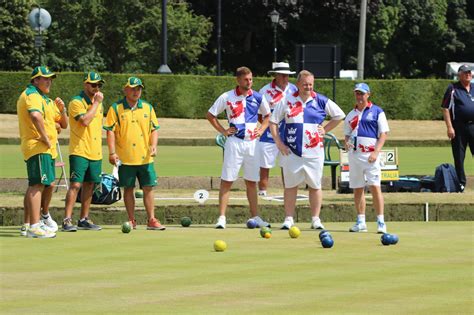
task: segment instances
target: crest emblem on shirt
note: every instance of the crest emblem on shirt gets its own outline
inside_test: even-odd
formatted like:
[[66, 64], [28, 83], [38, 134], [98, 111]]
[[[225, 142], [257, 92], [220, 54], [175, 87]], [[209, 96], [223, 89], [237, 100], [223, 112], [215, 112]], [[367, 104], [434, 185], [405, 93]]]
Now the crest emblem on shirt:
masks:
[[268, 89], [266, 93], [271, 97], [270, 104], [271, 105], [273, 105], [277, 103], [282, 99], [283, 95], [283, 93], [282, 92], [275, 89]]
[[306, 129], [305, 134], [308, 140], [308, 143], [305, 144], [305, 148], [314, 148], [321, 142], [321, 138], [318, 131], [311, 132], [307, 130]]
[[258, 136], [257, 132], [256, 131], [252, 131], [249, 129], [247, 129], [247, 132], [249, 135], [250, 140], [253, 140], [257, 138]]
[[373, 118], [373, 113], [371, 112], [370, 111], [367, 115], [366, 119], [369, 120], [373, 120], [374, 116]]
[[298, 116], [299, 114], [303, 112], [303, 107], [301, 102], [299, 101], [298, 101], [295, 103], [294, 104], [288, 101], [287, 105], [288, 105], [290, 111], [291, 112], [287, 113], [287, 117], [290, 118]]
[[227, 105], [231, 111], [232, 113], [230, 117], [231, 119], [239, 117], [243, 112], [244, 114], [244, 108], [243, 103], [242, 101], [238, 101], [234, 103], [229, 101], [227, 101]]

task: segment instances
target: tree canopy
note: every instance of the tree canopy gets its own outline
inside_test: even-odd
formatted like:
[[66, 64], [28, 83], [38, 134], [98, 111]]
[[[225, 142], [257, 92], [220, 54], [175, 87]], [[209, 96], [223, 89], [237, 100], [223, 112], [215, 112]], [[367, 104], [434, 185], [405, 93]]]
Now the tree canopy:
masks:
[[[161, 0], [141, 0], [132, 2], [123, 0], [42, 0], [40, 5], [48, 10], [52, 17], [52, 25], [45, 33], [44, 62], [54, 69], [64, 71], [84, 71], [90, 69], [113, 72], [156, 73], [161, 63]], [[365, 76], [377, 78], [399, 78], [443, 77], [446, 61], [474, 61], [474, 1], [460, 0], [368, 0], [366, 43]], [[273, 28], [268, 14], [275, 8], [281, 14], [277, 28], [278, 59], [295, 65], [295, 46], [299, 44], [336, 44], [341, 46], [342, 69], [356, 69], [360, 10], [360, 0], [222, 0], [222, 68], [224, 73], [231, 73], [240, 65], [247, 65], [258, 75], [265, 74], [270, 67], [273, 57]], [[174, 73], [188, 73], [215, 74], [217, 43], [216, 35], [217, 13], [217, 0], [168, 0], [168, 65]], [[33, 43], [34, 34], [27, 23], [27, 15], [33, 7], [33, 0], [12, 0], [0, 2], [0, 19], [2, 23], [0, 42], [0, 70], [21, 70], [35, 67], [37, 58]]]

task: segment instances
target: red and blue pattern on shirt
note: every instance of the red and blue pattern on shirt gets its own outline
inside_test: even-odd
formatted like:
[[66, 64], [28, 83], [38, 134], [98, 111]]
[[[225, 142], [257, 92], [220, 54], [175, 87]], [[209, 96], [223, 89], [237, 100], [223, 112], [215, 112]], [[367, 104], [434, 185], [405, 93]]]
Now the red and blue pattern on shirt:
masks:
[[257, 138], [255, 131], [258, 121], [258, 114], [265, 116], [269, 114], [270, 110], [267, 102], [258, 92], [251, 90], [249, 91], [247, 96], [243, 95], [238, 87], [230, 91], [223, 93], [215, 102], [209, 111], [212, 115], [217, 116], [225, 110], [230, 127], [234, 127], [238, 130], [233, 136], [247, 141], [251, 141]]
[[[276, 83], [274, 79], [272, 82], [264, 86], [259, 92], [264, 97], [265, 97], [269, 104], [272, 113], [277, 103], [278, 104], [281, 101], [287, 96], [292, 94], [296, 92], [297, 88], [294, 84], [290, 83], [286, 86], [285, 90], [281, 90]], [[273, 143], [275, 142], [272, 136], [269, 128], [267, 128], [260, 138], [260, 142]], [[283, 119], [279, 125], [279, 129], [280, 137], [283, 138], [284, 134], [285, 124]]]
[[362, 110], [362, 112], [354, 108], [347, 116], [344, 123], [344, 131], [345, 135], [352, 137], [355, 145], [355, 151], [363, 153], [373, 152], [375, 148], [380, 133], [389, 131], [388, 123], [387, 123], [384, 111], [378, 106], [368, 101], [368, 105]]
[[338, 117], [343, 118], [344, 114], [340, 108], [333, 101], [329, 100], [326, 96], [312, 92], [311, 97], [304, 103], [297, 92], [287, 97], [284, 103], [278, 104], [273, 113], [271, 119], [271, 123], [277, 123], [283, 119], [285, 122], [285, 129], [283, 141], [289, 147], [292, 152], [298, 156], [308, 158], [324, 158], [324, 141], [323, 137], [319, 132], [318, 127], [321, 126], [327, 116], [331, 113], [331, 117]]

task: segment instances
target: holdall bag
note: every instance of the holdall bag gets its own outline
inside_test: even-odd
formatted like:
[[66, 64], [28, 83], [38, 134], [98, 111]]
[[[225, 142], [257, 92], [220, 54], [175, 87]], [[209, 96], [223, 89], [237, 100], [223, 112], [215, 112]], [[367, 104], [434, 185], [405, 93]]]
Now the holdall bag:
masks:
[[[121, 200], [121, 190], [119, 186], [119, 182], [117, 178], [112, 175], [103, 173], [101, 175], [101, 183], [97, 184], [94, 189], [92, 196], [92, 204], [98, 204], [109, 205]], [[77, 198], [77, 202], [81, 203], [81, 193], [82, 187], [79, 191]]]
[[454, 166], [447, 163], [445, 163], [438, 166], [435, 171], [434, 182], [434, 192], [461, 192], [462, 188], [457, 176]]

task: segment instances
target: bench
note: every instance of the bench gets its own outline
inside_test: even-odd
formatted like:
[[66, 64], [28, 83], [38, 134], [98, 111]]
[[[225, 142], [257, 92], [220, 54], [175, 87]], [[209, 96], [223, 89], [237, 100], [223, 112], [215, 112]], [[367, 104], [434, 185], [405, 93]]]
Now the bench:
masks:
[[[340, 160], [333, 160], [331, 157], [331, 147], [335, 145], [339, 151], [344, 148], [340, 143], [334, 134], [330, 133], [326, 133], [324, 136], [324, 151], [325, 155], [324, 166], [331, 166], [331, 185], [332, 189], [336, 189], [337, 176], [336, 175], [337, 168], [340, 164]], [[224, 148], [227, 137], [222, 134], [218, 134], [215, 139], [216, 144], [224, 150]]]

